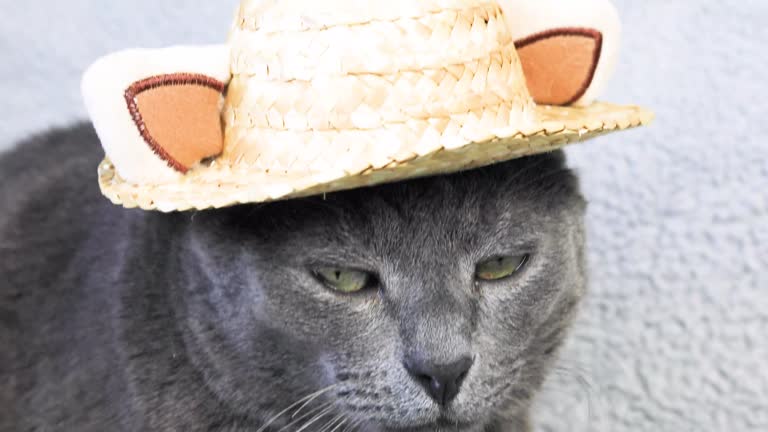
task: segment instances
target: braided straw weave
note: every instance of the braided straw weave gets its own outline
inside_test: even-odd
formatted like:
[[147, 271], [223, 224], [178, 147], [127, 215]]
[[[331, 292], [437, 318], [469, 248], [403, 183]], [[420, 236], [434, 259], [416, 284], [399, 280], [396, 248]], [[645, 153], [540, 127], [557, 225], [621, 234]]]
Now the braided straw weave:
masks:
[[536, 106], [528, 94], [522, 69], [502, 13], [496, 2], [479, 0], [397, 0], [312, 2], [299, 0], [243, 0], [230, 37], [232, 76], [223, 113], [225, 149], [221, 156], [194, 168], [173, 184], [140, 185], [124, 182], [106, 159], [99, 168], [101, 190], [116, 204], [164, 211], [198, 209], [290, 198], [466, 169], [549, 150], [615, 130], [629, 128], [650, 122], [653, 114], [638, 107], [596, 103], [585, 108]]

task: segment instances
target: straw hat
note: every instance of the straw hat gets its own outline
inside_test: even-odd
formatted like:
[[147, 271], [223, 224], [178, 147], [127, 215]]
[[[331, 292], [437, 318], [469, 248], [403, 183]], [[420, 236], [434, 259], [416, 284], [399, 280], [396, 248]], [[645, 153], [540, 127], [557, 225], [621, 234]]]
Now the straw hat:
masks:
[[[89, 68], [83, 79], [83, 97], [107, 156], [98, 169], [101, 192], [118, 205], [165, 211], [201, 209], [298, 197], [472, 168], [554, 149], [606, 133], [649, 123], [653, 114], [641, 108], [592, 101], [608, 78], [616, 53], [602, 48], [617, 46], [618, 23], [608, 0], [560, 1], [565, 9], [587, 4], [590, 10], [578, 10], [571, 25], [559, 12], [555, 27], [547, 27], [548, 12], [536, 9], [537, 0], [438, 0], [242, 0], [227, 45], [125, 51], [102, 58]], [[532, 27], [513, 29], [517, 21], [537, 23]]]

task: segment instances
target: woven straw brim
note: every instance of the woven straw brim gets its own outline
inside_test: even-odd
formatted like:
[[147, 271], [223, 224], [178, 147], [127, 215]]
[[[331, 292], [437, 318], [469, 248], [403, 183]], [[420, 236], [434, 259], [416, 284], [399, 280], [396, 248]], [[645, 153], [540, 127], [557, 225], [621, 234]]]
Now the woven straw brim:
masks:
[[539, 123], [529, 130], [522, 130], [509, 136], [499, 137], [479, 143], [466, 143], [449, 148], [441, 147], [424, 154], [400, 153], [387, 164], [377, 168], [372, 166], [353, 173], [331, 169], [300, 174], [260, 171], [246, 165], [231, 165], [217, 164], [215, 160], [195, 167], [175, 183], [151, 185], [126, 183], [116, 172], [107, 158], [99, 165], [99, 182], [102, 193], [114, 203], [129, 208], [139, 207], [146, 210], [177, 211], [226, 207], [239, 204], [265, 202], [320, 194], [328, 192], [351, 189], [424, 176], [450, 173], [553, 150], [574, 142], [583, 141], [603, 134], [648, 124], [653, 120], [653, 113], [638, 106], [622, 106], [605, 103], [595, 103], [586, 107], [536, 106]]

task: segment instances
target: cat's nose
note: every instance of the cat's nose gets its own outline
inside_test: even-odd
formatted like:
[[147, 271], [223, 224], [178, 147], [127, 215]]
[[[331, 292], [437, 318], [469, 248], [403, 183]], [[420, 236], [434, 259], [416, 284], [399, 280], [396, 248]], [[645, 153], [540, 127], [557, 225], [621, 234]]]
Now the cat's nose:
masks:
[[457, 395], [464, 379], [467, 375], [473, 363], [473, 358], [469, 356], [463, 356], [457, 360], [446, 364], [440, 364], [414, 356], [415, 357], [408, 357], [404, 360], [403, 365], [412, 378], [422, 386], [434, 401], [443, 406], [451, 402]]

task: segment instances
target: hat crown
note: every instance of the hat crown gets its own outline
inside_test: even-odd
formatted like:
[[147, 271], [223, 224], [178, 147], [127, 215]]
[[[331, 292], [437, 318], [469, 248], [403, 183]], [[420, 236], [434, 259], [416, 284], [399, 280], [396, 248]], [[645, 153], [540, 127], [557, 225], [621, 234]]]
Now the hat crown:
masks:
[[431, 13], [449, 10], [464, 10], [484, 4], [488, 5], [496, 2], [487, 0], [330, 0], [326, 1], [308, 0], [242, 0], [237, 18], [249, 21], [252, 28], [264, 31], [278, 31], [320, 29], [338, 25], [364, 24], [373, 21], [382, 21], [418, 17]]
[[533, 103], [528, 93], [523, 72], [502, 13], [496, 1], [468, 0], [379, 0], [368, 2], [341, 0], [329, 2], [290, 0], [243, 0], [230, 36], [232, 77], [224, 113], [226, 140], [222, 161], [254, 168], [288, 173], [337, 170], [352, 174], [387, 164], [407, 154], [418, 156], [438, 149], [489, 139], [502, 128], [524, 128], [535, 121]]

